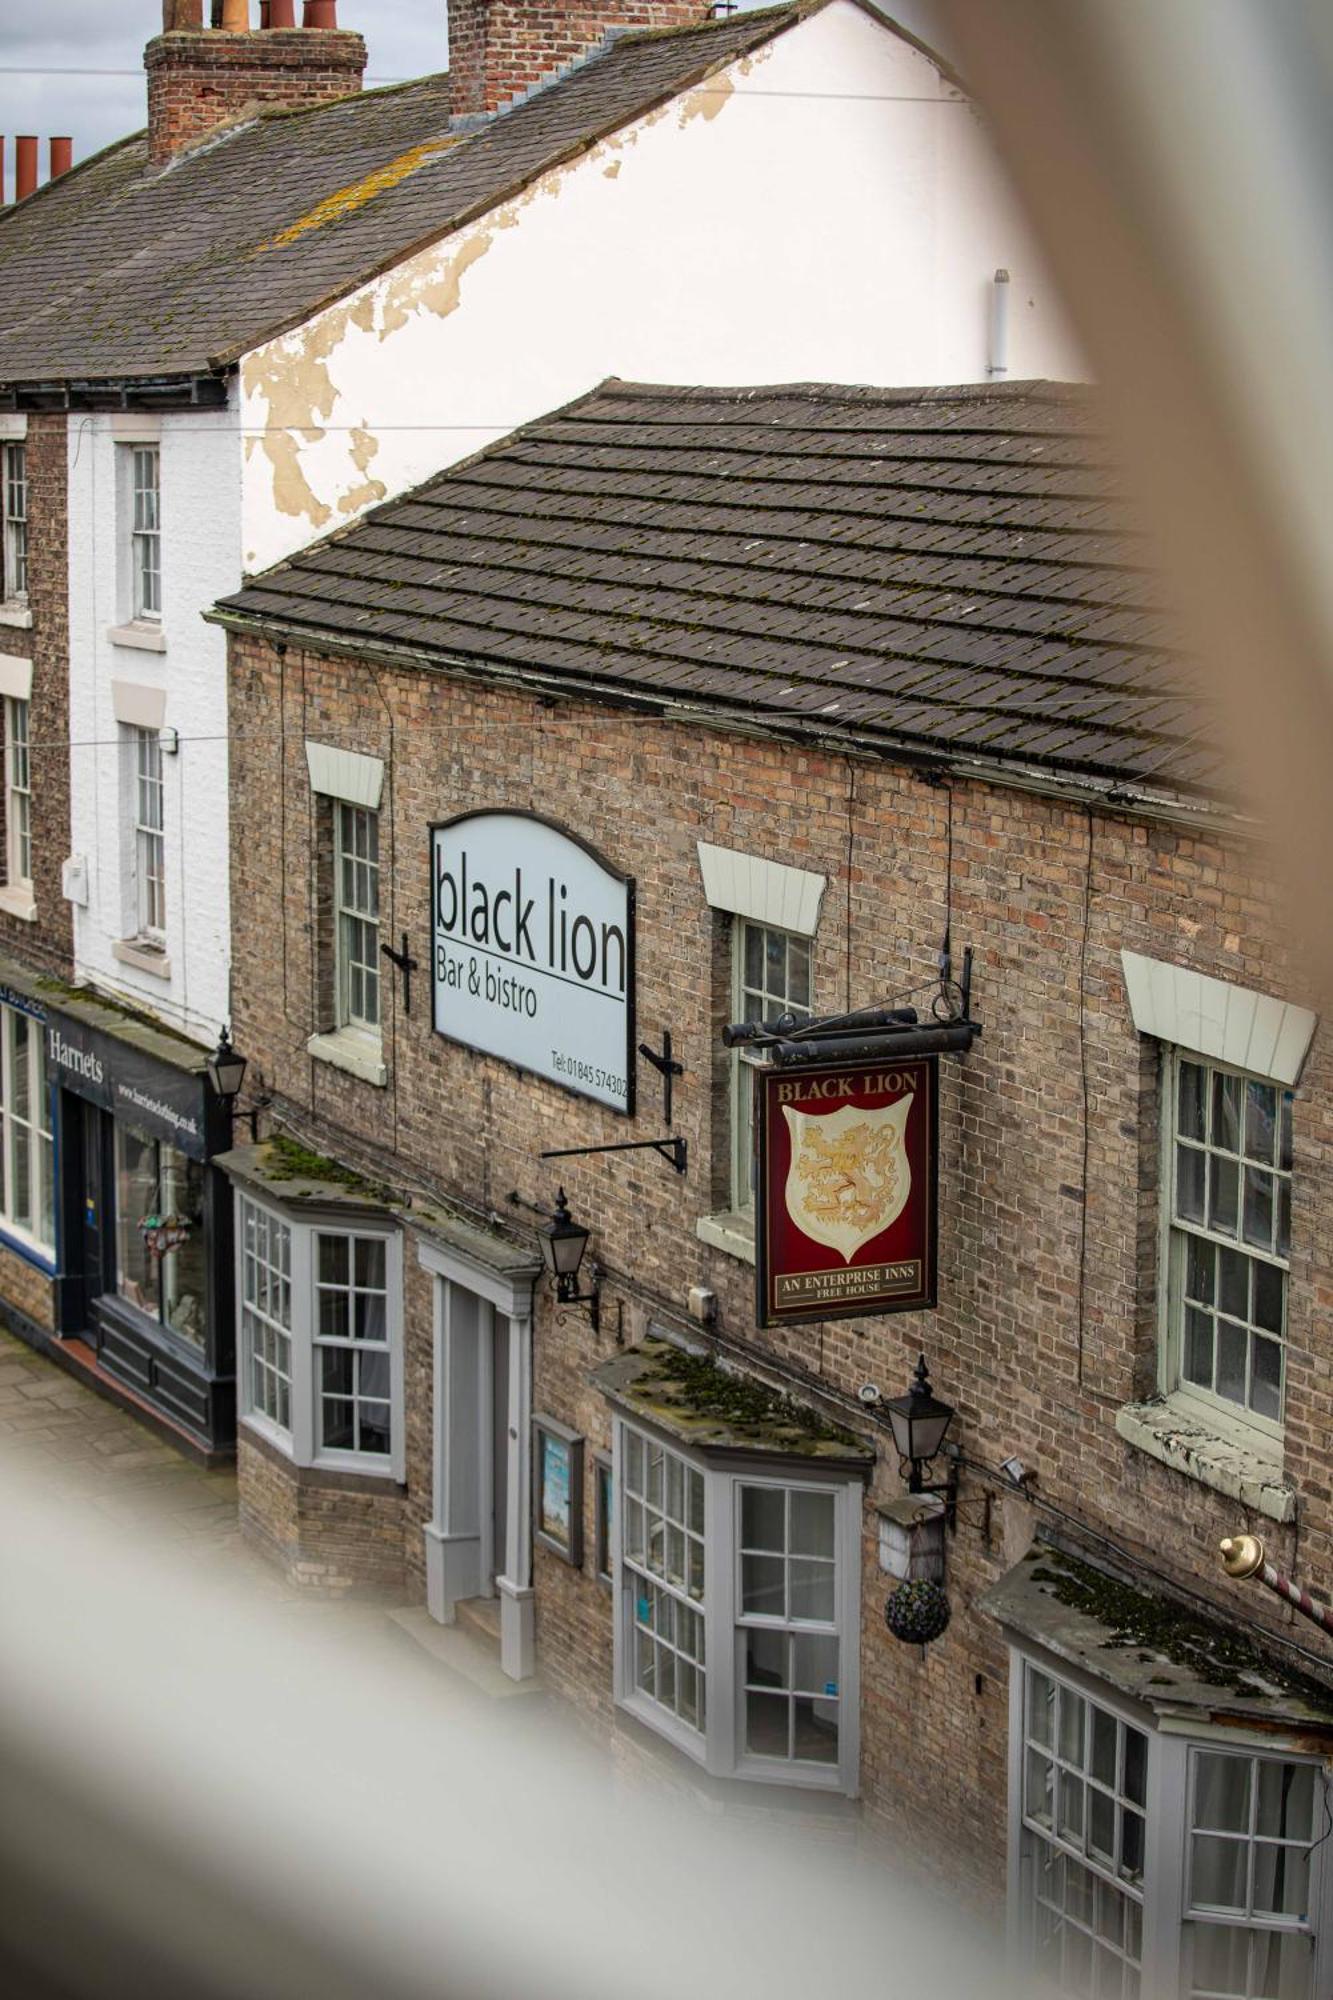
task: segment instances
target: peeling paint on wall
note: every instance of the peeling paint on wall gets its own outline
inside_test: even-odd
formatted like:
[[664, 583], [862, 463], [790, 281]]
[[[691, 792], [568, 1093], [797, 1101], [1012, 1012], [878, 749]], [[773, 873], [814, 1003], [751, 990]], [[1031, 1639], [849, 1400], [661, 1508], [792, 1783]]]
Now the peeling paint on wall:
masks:
[[[366, 476], [361, 484], [341, 496], [337, 503], [340, 514], [349, 515], [384, 498], [388, 492], [384, 482]], [[351, 432], [351, 457], [355, 466], [363, 475], [367, 474], [370, 463], [380, 449], [379, 441], [363, 428], [354, 428]]]

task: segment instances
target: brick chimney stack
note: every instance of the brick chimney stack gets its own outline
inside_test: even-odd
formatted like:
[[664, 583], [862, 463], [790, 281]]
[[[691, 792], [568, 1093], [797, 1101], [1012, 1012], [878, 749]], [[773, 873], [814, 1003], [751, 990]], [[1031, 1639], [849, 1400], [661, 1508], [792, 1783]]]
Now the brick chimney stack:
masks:
[[600, 43], [610, 27], [646, 29], [697, 25], [709, 17], [705, 0], [448, 0], [450, 104], [455, 117], [495, 111], [533, 84]]
[[367, 51], [361, 34], [338, 29], [336, 0], [304, 0], [302, 26], [296, 27], [293, 0], [261, 0], [261, 26], [252, 30], [253, 0], [210, 0], [209, 17], [217, 26], [204, 26], [205, 0], [163, 0], [163, 32], [146, 46], [149, 162], [159, 167], [210, 134], [265, 106], [295, 107], [316, 104], [360, 91]]

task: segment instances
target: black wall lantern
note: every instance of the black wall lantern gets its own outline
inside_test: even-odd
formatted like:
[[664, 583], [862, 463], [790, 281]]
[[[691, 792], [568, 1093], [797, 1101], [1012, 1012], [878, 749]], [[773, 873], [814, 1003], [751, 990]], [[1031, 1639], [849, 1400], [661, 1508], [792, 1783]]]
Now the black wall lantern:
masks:
[[951, 1468], [950, 1480], [944, 1486], [927, 1486], [923, 1474], [941, 1450], [954, 1415], [954, 1409], [933, 1395], [924, 1355], [921, 1353], [908, 1393], [884, 1403], [902, 1468], [906, 1474], [911, 1493], [936, 1492], [946, 1494], [948, 1510], [951, 1517], [956, 1493], [956, 1469]]
[[228, 1029], [225, 1024], [221, 1030], [217, 1048], [207, 1061], [206, 1072], [217, 1096], [231, 1107], [239, 1096], [248, 1064], [247, 1059], [237, 1051], [231, 1043]]
[[554, 1210], [539, 1235], [543, 1259], [554, 1282], [557, 1301], [563, 1305], [584, 1305], [594, 1332], [600, 1327], [599, 1291], [594, 1267], [592, 1289], [585, 1294], [578, 1289], [578, 1277], [591, 1231], [574, 1222], [564, 1189], [559, 1187]]

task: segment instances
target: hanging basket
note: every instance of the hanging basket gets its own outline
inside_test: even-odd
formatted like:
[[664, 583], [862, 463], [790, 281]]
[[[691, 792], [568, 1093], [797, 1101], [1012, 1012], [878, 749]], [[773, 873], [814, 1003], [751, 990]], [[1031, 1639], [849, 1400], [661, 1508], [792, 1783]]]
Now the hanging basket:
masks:
[[919, 1579], [903, 1582], [888, 1598], [885, 1609], [886, 1625], [895, 1638], [905, 1643], [927, 1645], [942, 1636], [950, 1623], [951, 1609], [947, 1594], [940, 1584], [933, 1581]]

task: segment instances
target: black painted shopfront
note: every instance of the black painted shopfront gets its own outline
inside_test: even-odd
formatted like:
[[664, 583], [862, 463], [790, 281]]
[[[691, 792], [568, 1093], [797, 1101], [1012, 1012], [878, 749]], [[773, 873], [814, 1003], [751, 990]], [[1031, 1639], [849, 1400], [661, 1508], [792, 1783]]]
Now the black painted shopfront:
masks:
[[46, 1006], [46, 1072], [55, 1099], [58, 1333], [86, 1341], [106, 1384], [119, 1384], [205, 1456], [230, 1454], [236, 1440], [232, 1239], [230, 1185], [210, 1161], [231, 1144], [229, 1112], [208, 1083], [205, 1050], [100, 1002], [80, 998], [58, 1008]]

